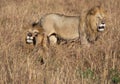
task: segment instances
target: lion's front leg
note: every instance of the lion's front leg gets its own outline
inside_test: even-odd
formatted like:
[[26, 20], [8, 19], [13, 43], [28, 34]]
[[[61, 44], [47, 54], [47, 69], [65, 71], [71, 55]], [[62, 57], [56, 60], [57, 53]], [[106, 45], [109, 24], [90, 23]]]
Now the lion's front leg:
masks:
[[88, 37], [88, 42], [92, 43], [93, 44], [97, 39], [96, 35], [97, 37], [96, 33], [90, 33]]
[[89, 45], [89, 44], [86, 38], [86, 34], [85, 31], [81, 30], [80, 35], [80, 39], [81, 45]]

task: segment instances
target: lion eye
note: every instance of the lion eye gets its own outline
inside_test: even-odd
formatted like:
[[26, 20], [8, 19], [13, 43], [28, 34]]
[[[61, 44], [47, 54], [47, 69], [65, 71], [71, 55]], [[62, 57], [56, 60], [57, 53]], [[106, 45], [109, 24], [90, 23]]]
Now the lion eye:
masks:
[[38, 36], [39, 33], [38, 32], [34, 32], [35, 36]]
[[100, 14], [97, 18], [100, 20], [102, 20], [104, 17], [101, 15]]
[[32, 33], [29, 33], [26, 35], [31, 37], [32, 35]]

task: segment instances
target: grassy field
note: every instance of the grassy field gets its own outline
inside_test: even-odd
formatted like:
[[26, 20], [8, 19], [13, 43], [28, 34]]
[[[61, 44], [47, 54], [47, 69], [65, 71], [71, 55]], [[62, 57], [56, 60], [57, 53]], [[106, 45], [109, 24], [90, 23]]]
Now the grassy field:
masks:
[[[120, 0], [4, 0], [0, 0], [0, 84], [120, 84]], [[47, 13], [58, 13], [68, 15], [75, 15], [75, 16], [79, 15], [90, 8], [99, 4], [99, 1], [101, 1], [105, 7], [108, 11], [109, 15], [109, 17], [107, 21], [107, 27], [104, 34], [102, 36], [101, 34], [101, 39], [99, 40], [89, 48], [84, 47], [80, 45], [79, 46], [79, 42], [75, 42], [62, 45], [57, 45], [53, 47], [50, 47], [47, 52], [42, 52], [41, 48], [40, 47], [36, 48], [29, 48], [25, 47], [24, 40], [24, 36], [25, 34], [23, 29], [21, 28], [25, 25], [31, 24], [32, 23], [40, 19], [40, 17]]]

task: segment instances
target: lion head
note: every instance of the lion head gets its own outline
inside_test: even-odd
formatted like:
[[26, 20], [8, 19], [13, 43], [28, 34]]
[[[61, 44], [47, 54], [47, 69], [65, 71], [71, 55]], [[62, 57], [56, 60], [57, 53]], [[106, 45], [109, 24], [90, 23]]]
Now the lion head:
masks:
[[99, 32], [101, 32], [105, 30], [106, 25], [106, 21], [105, 21], [107, 13], [107, 11], [102, 7], [104, 6], [97, 6], [95, 7], [94, 7], [88, 11], [87, 15], [86, 16], [86, 22], [87, 28], [86, 26], [87, 30], [86, 28], [87, 34], [87, 39], [92, 42], [96, 40], [99, 36]]
[[35, 45], [39, 43], [42, 44], [44, 36], [44, 32], [42, 28], [39, 27], [41, 26], [29, 26], [27, 30], [27, 32], [25, 38], [26, 44], [30, 44]]

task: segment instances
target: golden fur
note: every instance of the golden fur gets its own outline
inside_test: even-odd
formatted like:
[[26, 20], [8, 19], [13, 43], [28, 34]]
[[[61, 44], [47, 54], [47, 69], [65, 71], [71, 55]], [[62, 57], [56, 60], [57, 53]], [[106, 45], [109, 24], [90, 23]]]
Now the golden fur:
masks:
[[27, 32], [25, 36], [25, 41], [27, 45], [37, 46], [41, 46], [46, 48], [47, 47], [45, 41], [46, 43], [46, 39], [47, 39], [45, 36], [44, 31], [39, 25], [36, 25], [32, 26], [28, 26], [23, 29], [26, 29], [26, 33]]
[[[43, 35], [45, 34], [49, 39], [50, 43], [55, 43], [59, 40], [57, 39], [60, 38], [67, 40], [79, 39], [80, 37], [81, 44], [88, 44], [88, 42], [94, 42], [99, 37], [99, 33], [101, 34], [100, 32], [104, 30], [105, 24], [105, 20], [104, 22], [106, 15], [105, 17], [106, 13], [106, 12], [102, 6], [98, 6], [94, 7], [88, 11], [85, 15], [86, 16], [67, 16], [59, 14], [48, 14], [42, 17], [39, 22], [36, 23], [34, 28], [31, 29], [35, 29], [39, 31], [39, 33], [43, 33], [44, 30], [44, 34], [39, 36], [37, 41], [39, 41], [39, 43], [42, 42], [43, 38], [45, 37]], [[36, 27], [37, 25], [37, 29]], [[41, 39], [42, 36], [42, 40]], [[42, 44], [44, 44], [43, 42]], [[40, 41], [39, 40], [40, 38]]]
[[[104, 22], [106, 15], [105, 17], [106, 13], [106, 12], [102, 6], [98, 6], [94, 7], [88, 11], [84, 17], [76, 16], [67, 16], [59, 14], [48, 14], [42, 17], [38, 23], [40, 25], [41, 25], [44, 30], [46, 34], [50, 39], [50, 41], [56, 42], [57, 37], [54, 35], [51, 34], [55, 34], [59, 37], [63, 39], [68, 40], [79, 38], [81, 39], [81, 43], [84, 44], [86, 44], [88, 42], [94, 42], [99, 36], [99, 32], [103, 31], [105, 26], [105, 20]], [[52, 40], [51, 38], [52, 35]]]
[[103, 30], [98, 28], [101, 26], [102, 28], [102, 26], [105, 27], [105, 22], [106, 24], [105, 20], [107, 16], [105, 15], [107, 15], [107, 11], [102, 7], [104, 6], [97, 6], [95, 7], [94, 7], [88, 11], [87, 15], [86, 13], [85, 21], [86, 27], [85, 28], [86, 36], [88, 37], [85, 37], [89, 40], [87, 41], [94, 42], [96, 39], [97, 41], [97, 39], [100, 35], [102, 30], [103, 32], [104, 28], [103, 29]]

